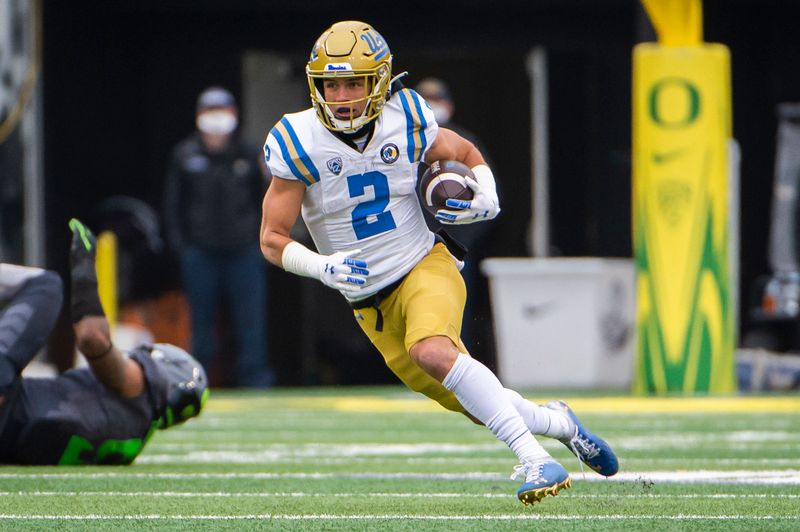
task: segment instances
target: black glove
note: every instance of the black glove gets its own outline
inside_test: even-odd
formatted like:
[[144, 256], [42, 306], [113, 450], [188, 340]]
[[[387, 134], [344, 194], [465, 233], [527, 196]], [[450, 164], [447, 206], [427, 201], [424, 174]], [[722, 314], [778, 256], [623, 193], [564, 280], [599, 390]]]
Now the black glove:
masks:
[[95, 264], [96, 252], [96, 239], [92, 232], [81, 222], [74, 218], [69, 221], [69, 226], [73, 234], [70, 251], [71, 281], [71, 310], [72, 322], [76, 323], [86, 316], [105, 316], [104, 312], [99, 299]]

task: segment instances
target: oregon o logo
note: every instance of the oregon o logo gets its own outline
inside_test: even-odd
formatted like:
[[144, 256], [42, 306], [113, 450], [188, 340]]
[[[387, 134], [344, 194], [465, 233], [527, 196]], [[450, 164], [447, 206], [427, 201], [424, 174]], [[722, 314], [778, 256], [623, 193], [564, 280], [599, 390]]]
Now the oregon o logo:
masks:
[[649, 115], [656, 124], [668, 128], [681, 128], [689, 125], [696, 120], [700, 112], [700, 95], [698, 89], [688, 80], [681, 78], [665, 78], [654, 84], [649, 93], [648, 104]]

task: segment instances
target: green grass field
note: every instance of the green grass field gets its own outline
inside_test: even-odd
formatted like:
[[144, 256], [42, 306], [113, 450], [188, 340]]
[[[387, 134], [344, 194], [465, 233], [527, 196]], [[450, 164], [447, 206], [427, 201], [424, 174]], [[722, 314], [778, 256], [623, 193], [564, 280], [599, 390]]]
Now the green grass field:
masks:
[[157, 434], [133, 467], [0, 467], [0, 529], [27, 530], [258, 530], [548, 530], [800, 530], [800, 396], [648, 399], [586, 394], [527, 395], [535, 401], [565, 398], [586, 424], [612, 444], [620, 457], [621, 471], [616, 477], [606, 480], [588, 469], [583, 475], [576, 460], [560, 443], [542, 438], [544, 446], [572, 472], [573, 488], [526, 508], [514, 496], [519, 483], [507, 479], [516, 463], [514, 455], [485, 429], [397, 386], [368, 388], [290, 389], [261, 393], [214, 391], [204, 414], [184, 426]]

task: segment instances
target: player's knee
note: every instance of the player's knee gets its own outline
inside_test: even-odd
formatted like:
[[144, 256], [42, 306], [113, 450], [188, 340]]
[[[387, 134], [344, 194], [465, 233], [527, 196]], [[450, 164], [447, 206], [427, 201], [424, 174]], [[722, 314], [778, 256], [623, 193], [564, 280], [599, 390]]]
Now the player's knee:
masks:
[[16, 297], [20, 302], [24, 301], [35, 309], [35, 314], [32, 319], [36, 321], [38, 326], [45, 330], [49, 330], [55, 323], [61, 311], [63, 299], [63, 285], [60, 277], [57, 273], [47, 270], [43, 270], [27, 280]]
[[409, 354], [414, 362], [421, 368], [429, 374], [441, 382], [447, 374], [458, 356], [458, 350], [451, 340], [444, 336], [434, 336], [419, 341], [410, 349]]
[[46, 269], [43, 273], [32, 278], [29, 281], [31, 288], [36, 291], [45, 296], [48, 302], [52, 303], [51, 308], [60, 310], [63, 298], [63, 284], [59, 275], [52, 271]]

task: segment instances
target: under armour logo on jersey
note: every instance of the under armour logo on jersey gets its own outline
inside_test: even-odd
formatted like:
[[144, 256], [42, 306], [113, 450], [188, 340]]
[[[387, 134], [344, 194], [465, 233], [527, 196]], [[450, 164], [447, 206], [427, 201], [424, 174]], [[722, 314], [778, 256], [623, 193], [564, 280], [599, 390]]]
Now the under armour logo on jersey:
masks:
[[327, 161], [327, 167], [333, 174], [338, 176], [341, 172], [343, 167], [343, 163], [341, 157], [336, 157]]

